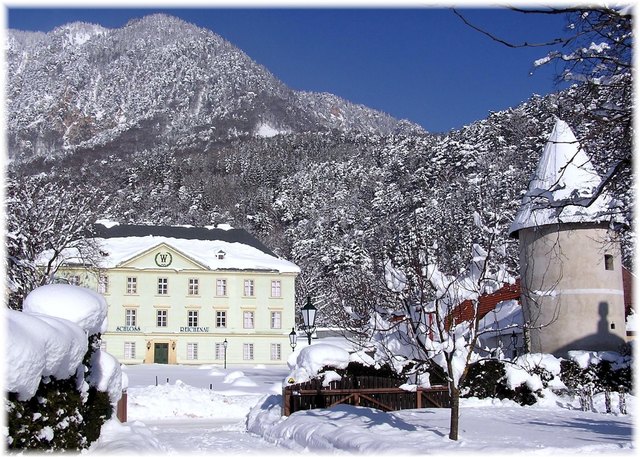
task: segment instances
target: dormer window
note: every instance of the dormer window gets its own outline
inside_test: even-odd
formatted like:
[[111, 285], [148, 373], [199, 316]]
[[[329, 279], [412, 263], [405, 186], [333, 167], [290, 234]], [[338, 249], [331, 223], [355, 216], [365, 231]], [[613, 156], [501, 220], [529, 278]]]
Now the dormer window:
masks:
[[216, 255], [216, 256], [218, 260], [224, 260], [226, 254], [223, 250], [219, 250]]

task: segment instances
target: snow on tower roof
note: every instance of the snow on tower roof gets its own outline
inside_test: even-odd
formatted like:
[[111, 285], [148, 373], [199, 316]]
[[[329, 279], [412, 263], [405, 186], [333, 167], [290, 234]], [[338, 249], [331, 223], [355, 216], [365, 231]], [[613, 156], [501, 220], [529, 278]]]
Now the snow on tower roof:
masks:
[[593, 203], [588, 204], [601, 182], [601, 178], [594, 168], [588, 156], [579, 143], [568, 124], [558, 119], [543, 150], [542, 156], [516, 216], [509, 229], [509, 235], [517, 238], [520, 229], [563, 223], [578, 222], [607, 222], [611, 220], [611, 210], [618, 202], [603, 192]]

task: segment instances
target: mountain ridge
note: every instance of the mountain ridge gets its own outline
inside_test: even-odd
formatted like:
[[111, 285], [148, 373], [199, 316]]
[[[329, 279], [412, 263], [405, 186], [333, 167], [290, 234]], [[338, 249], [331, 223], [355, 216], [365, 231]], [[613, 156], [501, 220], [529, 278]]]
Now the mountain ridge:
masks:
[[293, 90], [242, 51], [216, 33], [166, 14], [155, 14], [130, 21], [121, 28], [108, 29], [98, 25], [78, 22], [63, 25], [48, 33], [8, 30], [7, 51], [8, 71], [7, 90], [9, 157], [20, 160], [34, 157], [94, 150], [129, 152], [153, 148], [166, 143], [182, 147], [198, 147], [203, 143], [259, 134], [296, 133], [332, 130], [381, 134], [404, 133], [426, 134], [422, 127], [405, 120], [397, 120], [386, 114], [345, 100], [332, 94]]

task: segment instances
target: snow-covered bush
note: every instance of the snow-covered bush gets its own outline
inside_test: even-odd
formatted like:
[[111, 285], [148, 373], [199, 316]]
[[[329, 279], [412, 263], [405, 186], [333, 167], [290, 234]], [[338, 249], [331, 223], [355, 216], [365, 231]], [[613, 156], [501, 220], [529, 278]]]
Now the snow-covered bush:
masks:
[[513, 361], [497, 360], [483, 360], [470, 365], [469, 373], [462, 387], [462, 397], [510, 399], [524, 405], [532, 405], [545, 395], [546, 390], [568, 393], [582, 397], [588, 397], [600, 392], [630, 392], [632, 387], [631, 370], [631, 358], [612, 352], [571, 351], [568, 359], [560, 359], [548, 354], [524, 354]]
[[121, 396], [121, 374], [119, 365], [113, 357], [100, 350], [100, 335], [106, 327], [106, 303], [101, 296], [90, 290], [74, 286], [59, 284], [44, 286], [35, 290], [25, 299], [23, 311], [7, 310], [7, 374], [5, 408], [7, 415], [7, 445], [8, 449], [77, 450], [85, 449], [99, 437], [102, 424], [112, 416], [114, 404]]
[[561, 380], [569, 390], [577, 391], [589, 387], [595, 393], [609, 391], [615, 391], [630, 392], [632, 388], [632, 368], [631, 357], [612, 352], [595, 352], [573, 351], [569, 353], [570, 359], [561, 361]]

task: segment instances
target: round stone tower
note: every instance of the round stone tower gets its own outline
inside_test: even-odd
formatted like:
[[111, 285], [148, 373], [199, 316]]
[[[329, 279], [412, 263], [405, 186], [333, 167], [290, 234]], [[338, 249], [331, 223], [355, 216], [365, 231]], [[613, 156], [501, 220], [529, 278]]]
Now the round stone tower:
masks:
[[551, 353], [562, 357], [570, 350], [618, 350], [625, 339], [625, 317], [620, 244], [616, 234], [611, 228], [616, 201], [604, 193], [593, 199], [601, 179], [565, 121], [557, 120], [520, 208], [509, 230], [511, 236], [519, 239], [520, 253], [521, 297], [524, 317], [529, 336], [530, 352]]

